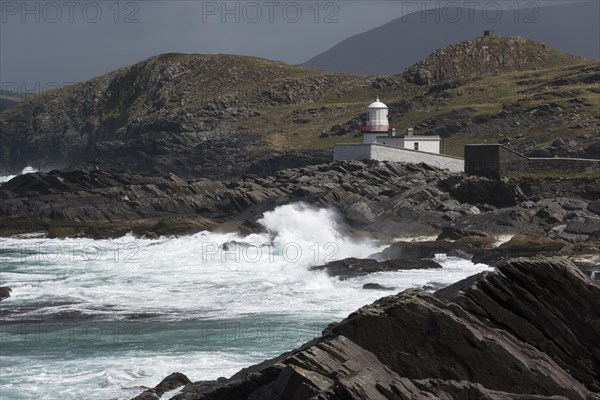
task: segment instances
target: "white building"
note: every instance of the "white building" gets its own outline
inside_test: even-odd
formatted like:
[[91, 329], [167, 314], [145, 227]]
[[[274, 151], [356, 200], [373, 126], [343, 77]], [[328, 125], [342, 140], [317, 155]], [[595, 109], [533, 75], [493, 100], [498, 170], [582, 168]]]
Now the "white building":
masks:
[[361, 129], [363, 133], [363, 144], [338, 144], [334, 146], [334, 160], [372, 160], [417, 163], [424, 163], [439, 168], [460, 172], [464, 171], [464, 159], [448, 156], [440, 154], [441, 137], [435, 136], [415, 135], [413, 129], [409, 128], [404, 136], [397, 136], [395, 128], [390, 124], [388, 118], [389, 112], [388, 107], [378, 99], [368, 107], [368, 119]]

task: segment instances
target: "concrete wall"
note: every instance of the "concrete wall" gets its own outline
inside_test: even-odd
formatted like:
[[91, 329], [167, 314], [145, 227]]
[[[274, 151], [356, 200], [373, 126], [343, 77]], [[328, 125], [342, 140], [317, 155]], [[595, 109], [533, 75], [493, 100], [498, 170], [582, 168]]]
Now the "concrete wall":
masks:
[[529, 158], [506, 147], [498, 144], [492, 144], [488, 145], [465, 145], [465, 170], [466, 174], [483, 176], [495, 178], [509, 175], [517, 172], [526, 173], [542, 173], [546, 172], [563, 173], [593, 173], [595, 172], [600, 173], [600, 160], [596, 160], [569, 158]]
[[397, 147], [404, 148], [404, 138], [402, 137], [378, 136], [376, 140], [376, 143], [378, 143]]
[[414, 144], [417, 143], [419, 144], [418, 150], [424, 152], [439, 154], [440, 152], [440, 138], [423, 138], [406, 136], [404, 139], [405, 145], [404, 143], [404, 148], [414, 150]]
[[382, 135], [380, 134], [382, 133], [365, 133], [363, 136], [363, 143], [374, 143], [377, 141], [377, 137]]
[[440, 152], [440, 143], [441, 139], [438, 137], [414, 136], [398, 136], [380, 135], [369, 133], [364, 135], [363, 143], [376, 143], [403, 148], [405, 149], [414, 150], [415, 143], [419, 143], [418, 151], [439, 154]]
[[371, 144], [336, 144], [334, 147], [334, 161], [343, 160], [371, 160]]
[[464, 159], [453, 157], [430, 153], [398, 148], [377, 143], [378, 144], [339, 144], [334, 146], [334, 160], [372, 160], [399, 162], [418, 163], [424, 163], [428, 165], [443, 169], [447, 169], [454, 172], [460, 172], [464, 171]]
[[600, 174], [600, 160], [567, 158], [529, 158], [528, 169], [537, 172], [554, 172], [577, 173], [596, 173]]
[[505, 173], [509, 173], [511, 169], [517, 170], [521, 170], [527, 165], [527, 158], [518, 153], [498, 145], [466, 145], [464, 149], [465, 161], [465, 172], [470, 175], [475, 175], [489, 177], [497, 177], [502, 175], [500, 162], [501, 158], [506, 161], [504, 163]]

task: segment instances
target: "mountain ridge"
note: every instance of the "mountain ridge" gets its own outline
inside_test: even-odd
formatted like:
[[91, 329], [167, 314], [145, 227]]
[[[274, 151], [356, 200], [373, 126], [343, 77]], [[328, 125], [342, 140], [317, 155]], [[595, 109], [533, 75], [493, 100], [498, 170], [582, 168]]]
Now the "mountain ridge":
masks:
[[533, 41], [517, 36], [509, 37], [492, 35], [478, 38], [444, 47], [435, 51], [424, 60], [416, 63], [404, 72], [403, 76], [410, 82], [422, 85], [426, 85], [459, 80], [471, 80], [503, 72], [513, 72], [540, 69], [583, 62], [584, 58], [574, 56], [556, 51], [544, 43]]
[[[112, 169], [124, 168], [147, 173], [176, 173], [185, 177], [212, 176], [210, 171], [222, 172], [219, 163], [238, 168], [236, 174], [257, 170], [253, 164], [261, 163], [270, 174], [282, 167], [293, 167], [329, 160], [331, 146], [336, 143], [360, 141], [359, 127], [367, 105], [378, 95], [391, 107], [392, 119], [399, 130], [415, 126], [421, 133], [442, 135], [450, 155], [460, 156], [462, 143], [505, 140], [516, 143], [516, 150], [528, 152], [546, 148], [564, 135], [560, 130], [570, 129], [579, 144], [558, 143], [554, 154], [587, 155], [598, 127], [598, 116], [594, 114], [598, 96], [593, 86], [599, 79], [596, 63], [560, 53], [545, 45], [523, 39], [497, 37], [475, 39], [440, 50], [446, 56], [425, 60], [408, 73], [384, 77], [371, 77], [314, 70], [255, 57], [169, 53], [156, 56], [79, 84], [35, 96], [0, 114], [0, 153], [8, 173], [20, 172], [28, 164], [46, 170], [77, 164]], [[480, 54], [488, 41], [498, 42], [498, 58], [482, 64], [472, 64], [466, 54]], [[513, 42], [518, 44], [527, 62], [521, 65], [510, 54]], [[437, 80], [413, 82], [419, 71], [438, 76]], [[491, 97], [479, 99], [479, 93], [489, 93], [490, 87], [495, 90]], [[524, 137], [521, 142], [512, 140], [512, 135]], [[470, 99], [465, 92], [477, 94]]]
[[[492, 21], [479, 8], [474, 11], [468, 8], [451, 6], [437, 7], [428, 11], [420, 11], [400, 17], [383, 25], [345, 39], [328, 50], [308, 60], [300, 65], [322, 70], [370, 75], [388, 75], [401, 72], [420, 60], [424, 59], [436, 49], [467, 40], [488, 30], [493, 30], [505, 36], [520, 36], [545, 43], [562, 51], [593, 59], [600, 59], [600, 27], [597, 22], [597, 16], [600, 12], [600, 4], [588, 1], [565, 5], [557, 5], [538, 7], [534, 4], [533, 8], [505, 10], [498, 21]], [[564, 24], [565, 19], [578, 20], [577, 24], [572, 24], [566, 32], [555, 28]], [[457, 15], [461, 17], [449, 17]]]

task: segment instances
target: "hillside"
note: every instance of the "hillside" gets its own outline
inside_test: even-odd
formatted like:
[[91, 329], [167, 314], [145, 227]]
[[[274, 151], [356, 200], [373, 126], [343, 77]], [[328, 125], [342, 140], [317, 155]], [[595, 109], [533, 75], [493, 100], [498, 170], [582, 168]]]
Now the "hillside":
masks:
[[415, 64], [404, 73], [404, 77], [410, 82], [418, 84], [436, 84], [461, 80], [470, 80], [504, 72], [510, 72], [539, 69], [572, 64], [584, 61], [584, 59], [556, 51], [546, 44], [529, 40], [519, 37], [486, 36], [456, 44], [437, 50], [426, 59]]
[[[600, 59], [600, 35], [598, 21], [600, 10], [600, 3], [596, 1], [583, 1], [551, 6], [538, 6], [537, 2], [523, 3], [514, 3], [500, 14], [497, 20], [491, 21], [494, 14], [491, 9], [485, 14], [480, 8], [472, 9], [467, 8], [467, 3], [454, 2], [464, 7], [451, 6], [416, 12], [396, 19], [386, 24], [349, 38], [301, 65], [322, 70], [370, 75], [388, 75], [400, 72], [426, 57], [434, 50], [481, 35], [484, 30], [494, 30], [499, 34], [506, 36], [520, 36], [546, 43], [553, 48], [590, 59]], [[408, 2], [404, 8], [408, 12], [422, 2]], [[556, 29], [567, 25], [569, 29]], [[515, 8], [515, 4], [519, 4], [519, 8]], [[474, 7], [481, 7], [483, 3]]]
[[589, 158], [600, 158], [600, 115], [598, 111], [600, 107], [600, 62], [589, 61], [557, 51], [544, 44], [518, 37], [505, 37], [493, 36], [479, 38], [449, 46], [434, 52], [427, 59], [416, 64], [398, 77], [427, 88], [425, 94], [415, 98], [407, 111], [405, 102], [390, 105], [395, 112], [394, 123], [401, 128], [413, 126], [423, 134], [436, 134], [445, 138], [446, 152], [460, 157], [465, 143], [502, 143], [512, 146], [517, 150], [535, 156], [575, 156]]
[[476, 39], [439, 50], [404, 74], [385, 77], [370, 77], [318, 71], [257, 58], [226, 55], [199, 55], [167, 54], [155, 57], [77, 85], [35, 96], [0, 114], [1, 157], [8, 173], [18, 172], [28, 164], [43, 170], [75, 165], [105, 169], [125, 169], [152, 174], [173, 172], [181, 176], [233, 178], [248, 173], [267, 175], [280, 169], [330, 161], [333, 143], [361, 140], [358, 127], [370, 101], [378, 94], [390, 107], [393, 122], [399, 131], [414, 126], [419, 133], [441, 134], [447, 154], [461, 155], [464, 143], [502, 142], [528, 154], [598, 157], [600, 93], [600, 62], [588, 61], [559, 52], [543, 44], [520, 38], [490, 37]]
[[[184, 174], [198, 166], [195, 175], [203, 173], [200, 167], [206, 156], [217, 152], [226, 153], [228, 147], [234, 152], [254, 150], [262, 145], [259, 139], [264, 123], [254, 124], [258, 136], [252, 134], [241, 121], [261, 117], [273, 110], [299, 109], [330, 98], [337, 103], [358, 99], [365, 102], [376, 94], [369, 79], [351, 75], [320, 72], [257, 58], [225, 55], [200, 55], [164, 54], [80, 84], [38, 95], [0, 114], [0, 139], [4, 145], [1, 156], [16, 170], [24, 164], [30, 163], [60, 167], [67, 164], [91, 162], [106, 168], [116, 165], [147, 170], [155, 167], [159, 170]], [[322, 123], [324, 128], [330, 125], [335, 104], [307, 114], [308, 122], [314, 126]], [[173, 165], [172, 154], [178, 154], [183, 165]]]

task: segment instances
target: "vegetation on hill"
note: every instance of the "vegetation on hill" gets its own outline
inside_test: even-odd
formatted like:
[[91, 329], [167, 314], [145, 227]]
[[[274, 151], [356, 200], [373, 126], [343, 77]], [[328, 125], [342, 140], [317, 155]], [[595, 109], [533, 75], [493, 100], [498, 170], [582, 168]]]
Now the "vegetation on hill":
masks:
[[270, 153], [274, 151], [300, 151], [331, 148], [334, 143], [360, 140], [359, 126], [370, 101], [378, 94], [390, 107], [392, 120], [399, 132], [414, 126], [419, 133], [442, 135], [446, 153], [461, 156], [463, 143], [501, 142], [532, 154], [591, 156], [597, 152], [600, 123], [600, 62], [585, 60], [558, 52], [545, 45], [520, 38], [485, 37], [442, 49], [404, 74], [386, 77], [368, 77], [319, 71], [258, 58], [228, 55], [202, 55], [164, 54], [77, 85], [35, 96], [0, 114], [0, 158], [17, 169], [28, 163], [66, 165], [70, 163], [91, 163], [107, 167], [125, 166], [145, 170], [160, 163], [167, 170], [183, 173], [204, 160], [220, 161], [207, 155], [222, 152], [225, 162], [235, 162], [241, 155]]
[[452, 45], [437, 50], [425, 60], [419, 62], [407, 70], [404, 75], [407, 80], [419, 84], [431, 84], [452, 81], [479, 78], [483, 76], [501, 73], [545, 68], [582, 62], [583, 58], [574, 56], [554, 50], [545, 44], [518, 37], [487, 36]]

